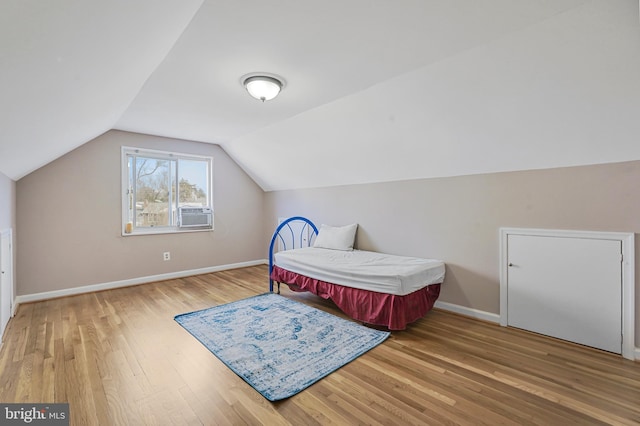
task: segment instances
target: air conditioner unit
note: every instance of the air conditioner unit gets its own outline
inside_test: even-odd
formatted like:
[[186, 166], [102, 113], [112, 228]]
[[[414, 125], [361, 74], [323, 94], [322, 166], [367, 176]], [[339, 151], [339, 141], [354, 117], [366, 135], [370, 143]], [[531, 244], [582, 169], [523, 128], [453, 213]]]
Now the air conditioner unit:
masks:
[[180, 207], [178, 210], [178, 226], [181, 228], [212, 228], [212, 209], [208, 207]]

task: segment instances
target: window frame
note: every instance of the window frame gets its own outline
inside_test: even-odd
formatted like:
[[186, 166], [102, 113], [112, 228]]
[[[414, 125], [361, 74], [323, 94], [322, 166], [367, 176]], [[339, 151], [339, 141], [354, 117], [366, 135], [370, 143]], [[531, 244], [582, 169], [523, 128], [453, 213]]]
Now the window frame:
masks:
[[[207, 232], [213, 231], [215, 212], [213, 206], [213, 172], [214, 160], [212, 156], [201, 155], [134, 147], [121, 146], [121, 236], [150, 235], [180, 233]], [[207, 163], [207, 194], [208, 206], [212, 211], [212, 226], [200, 228], [181, 228], [176, 225], [149, 227], [136, 227], [134, 223], [130, 232], [126, 232], [127, 224], [129, 220], [129, 169], [128, 165], [130, 156], [145, 157], [162, 160], [176, 161], [176, 171], [174, 184], [179, 188], [179, 181], [180, 177], [178, 163], [179, 160], [204, 161]], [[179, 204], [179, 193], [176, 193], [176, 211]]]

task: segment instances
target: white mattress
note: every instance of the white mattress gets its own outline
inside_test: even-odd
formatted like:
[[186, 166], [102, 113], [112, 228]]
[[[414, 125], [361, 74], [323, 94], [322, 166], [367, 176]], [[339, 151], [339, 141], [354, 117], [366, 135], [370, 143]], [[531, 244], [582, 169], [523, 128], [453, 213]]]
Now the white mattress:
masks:
[[444, 261], [392, 255], [360, 250], [346, 251], [309, 247], [278, 252], [274, 254], [274, 264], [279, 267], [308, 277], [339, 285], [383, 293], [398, 295], [406, 295], [431, 284], [444, 282], [445, 268]]

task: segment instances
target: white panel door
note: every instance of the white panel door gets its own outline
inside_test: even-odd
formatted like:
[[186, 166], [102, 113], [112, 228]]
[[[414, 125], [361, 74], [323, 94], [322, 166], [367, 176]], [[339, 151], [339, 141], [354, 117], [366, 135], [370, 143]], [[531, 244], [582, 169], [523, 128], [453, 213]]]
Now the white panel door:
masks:
[[9, 229], [7, 231], [0, 233], [0, 338], [2, 337], [6, 326], [11, 316], [13, 291], [12, 269], [13, 263], [11, 248], [12, 235]]
[[515, 327], [617, 353], [622, 352], [622, 242], [618, 240], [522, 235], [508, 235], [507, 247], [508, 275], [508, 324]]

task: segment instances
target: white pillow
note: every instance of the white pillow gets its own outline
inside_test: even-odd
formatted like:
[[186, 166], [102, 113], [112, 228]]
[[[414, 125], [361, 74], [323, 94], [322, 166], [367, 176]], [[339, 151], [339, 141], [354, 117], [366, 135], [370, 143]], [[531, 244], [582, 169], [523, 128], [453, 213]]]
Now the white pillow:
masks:
[[348, 251], [353, 250], [353, 249], [358, 223], [339, 227], [335, 227], [323, 224], [321, 226], [318, 234], [314, 243], [314, 247]]

